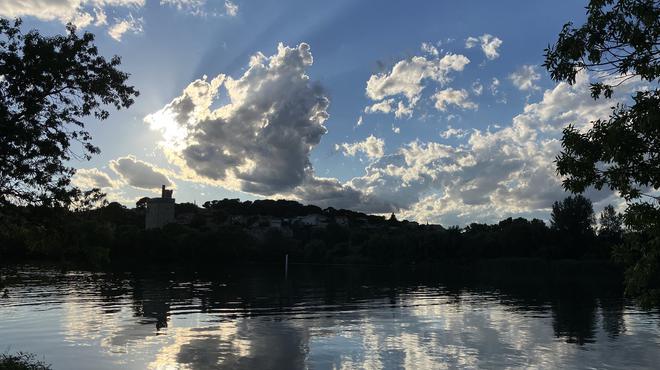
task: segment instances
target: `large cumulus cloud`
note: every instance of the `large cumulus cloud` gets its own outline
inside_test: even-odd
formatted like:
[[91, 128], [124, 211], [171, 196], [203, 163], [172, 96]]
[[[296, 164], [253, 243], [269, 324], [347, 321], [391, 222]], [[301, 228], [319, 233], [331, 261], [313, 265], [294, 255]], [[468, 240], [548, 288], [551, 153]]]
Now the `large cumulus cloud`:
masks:
[[[320, 84], [312, 83], [305, 70], [314, 63], [309, 45], [302, 43], [294, 48], [279, 44], [276, 54], [268, 57], [259, 52], [253, 56], [245, 73], [237, 79], [221, 74], [210, 80], [204, 78], [193, 82], [176, 98], [159, 111], [146, 117], [145, 121], [163, 133], [163, 148], [174, 163], [179, 165], [189, 179], [207, 182], [265, 196], [296, 193], [301, 198], [326, 199], [318, 194], [321, 189], [327, 189], [326, 193], [339, 194], [351, 193], [344, 185], [315, 178], [309, 156], [327, 130], [324, 124], [328, 117], [329, 100]], [[210, 106], [225, 91], [227, 103], [213, 110]], [[312, 191], [302, 187], [319, 187]]]

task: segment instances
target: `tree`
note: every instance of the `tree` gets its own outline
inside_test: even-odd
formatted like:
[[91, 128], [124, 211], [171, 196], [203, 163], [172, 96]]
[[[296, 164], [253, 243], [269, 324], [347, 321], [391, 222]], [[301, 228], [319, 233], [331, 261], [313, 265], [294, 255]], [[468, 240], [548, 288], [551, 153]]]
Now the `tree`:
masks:
[[599, 223], [600, 225], [599, 231], [599, 235], [604, 236], [608, 238], [612, 238], [619, 239], [623, 233], [622, 226], [623, 220], [622, 215], [618, 213], [612, 205], [607, 205], [603, 210], [600, 215]]
[[567, 197], [561, 202], [557, 201], [552, 205], [551, 224], [552, 229], [574, 236], [593, 235], [593, 226], [595, 222], [593, 207], [591, 201], [581, 195]]
[[552, 207], [551, 220], [551, 228], [557, 232], [561, 243], [558, 247], [558, 255], [555, 257], [566, 257], [577, 258], [581, 257], [589, 250], [594, 234], [595, 217], [591, 201], [581, 195], [567, 197], [561, 202], [555, 201]]
[[603, 81], [592, 84], [592, 96], [597, 100], [601, 95], [610, 99], [615, 88], [627, 80], [638, 78], [651, 84], [651, 88], [641, 87], [632, 98], [632, 105], [617, 105], [608, 120], [596, 120], [588, 131], [581, 132], [571, 125], [565, 128], [562, 140], [562, 151], [557, 159], [557, 172], [565, 178], [563, 184], [566, 189], [579, 194], [591, 185], [600, 190], [605, 186], [619, 192], [629, 203], [626, 219], [633, 217], [645, 217], [644, 228], [660, 226], [653, 221], [657, 216], [647, 214], [660, 212], [658, 195], [649, 194], [648, 189], [660, 189], [660, 92], [657, 87], [660, 69], [660, 2], [652, 0], [592, 0], [587, 7], [587, 24], [575, 29], [570, 22], [565, 25], [556, 44], [548, 47], [546, 51], [544, 64], [554, 80], [574, 83], [577, 73], [584, 70], [597, 72]]
[[141, 197], [136, 203], [136, 209], [140, 209], [143, 210], [147, 208], [147, 204], [150, 200], [150, 198], [148, 197]]
[[[611, 97], [615, 89], [627, 80], [638, 79], [645, 83], [633, 95], [629, 104], [620, 104], [614, 107], [609, 118], [595, 121], [587, 131], [581, 132], [571, 125], [564, 129], [561, 152], [557, 158], [557, 173], [564, 177], [563, 184], [566, 189], [578, 194], [591, 186], [601, 190], [604, 186], [619, 192], [628, 204], [623, 218], [627, 226], [634, 234], [629, 242], [619, 250], [618, 258], [626, 267], [627, 292], [640, 295], [659, 290], [651, 287], [660, 281], [658, 269], [648, 267], [660, 265], [660, 199], [657, 192], [660, 187], [660, 93], [658, 86], [660, 71], [660, 3], [656, 0], [591, 0], [587, 8], [587, 22], [576, 29], [570, 22], [563, 27], [556, 44], [546, 48], [544, 65], [555, 81], [563, 81], [573, 84], [579, 71], [590, 71], [601, 80], [592, 84], [591, 91], [594, 99]], [[656, 298], [644, 300], [660, 302], [660, 293]]]
[[[139, 93], [131, 86], [125, 85], [129, 75], [117, 69], [121, 61], [117, 55], [107, 60], [99, 54], [92, 34], [87, 32], [77, 36], [75, 26], [68, 24], [66, 35], [44, 36], [35, 30], [24, 33], [20, 29], [21, 21], [0, 20], [0, 204], [67, 205], [82, 192], [71, 185], [71, 177], [75, 172], [74, 168], [68, 166], [64, 163], [72, 158], [89, 160], [93, 154], [99, 153], [99, 148], [92, 144], [90, 134], [85, 128], [84, 118], [91, 116], [101, 121], [109, 117], [108, 106], [118, 109], [130, 107]], [[80, 147], [72, 149], [72, 143]]]

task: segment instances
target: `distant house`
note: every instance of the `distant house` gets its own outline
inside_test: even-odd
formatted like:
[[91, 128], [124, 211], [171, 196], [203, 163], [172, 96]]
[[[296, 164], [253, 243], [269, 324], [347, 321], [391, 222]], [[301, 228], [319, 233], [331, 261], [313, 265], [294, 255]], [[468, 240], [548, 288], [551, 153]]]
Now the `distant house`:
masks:
[[323, 227], [327, 226], [328, 220], [326, 216], [319, 214], [309, 214], [311, 215], [302, 216], [297, 218], [296, 221], [304, 226]]
[[145, 228], [148, 229], [161, 228], [166, 225], [175, 222], [175, 199], [172, 198], [173, 190], [166, 189], [165, 185], [162, 185], [161, 198], [151, 198], [147, 203], [147, 209], [145, 223]]

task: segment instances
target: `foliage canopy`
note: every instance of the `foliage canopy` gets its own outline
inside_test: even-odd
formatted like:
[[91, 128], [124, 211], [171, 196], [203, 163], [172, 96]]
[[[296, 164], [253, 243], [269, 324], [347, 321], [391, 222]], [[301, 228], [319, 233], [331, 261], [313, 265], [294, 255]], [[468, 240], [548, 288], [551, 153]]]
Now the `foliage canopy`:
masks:
[[[92, 116], [100, 121], [109, 117], [109, 106], [118, 109], [130, 107], [139, 93], [133, 87], [126, 84], [129, 75], [117, 69], [122, 61], [116, 55], [108, 60], [99, 54], [92, 34], [87, 32], [79, 36], [74, 26], [69, 24], [65, 35], [45, 36], [34, 30], [24, 33], [20, 29], [21, 21], [0, 19], [0, 204], [11, 203], [45, 205], [67, 205], [81, 192], [71, 185], [71, 177], [75, 172], [74, 168], [67, 166], [65, 162], [71, 159], [89, 159], [101, 150], [91, 142], [91, 135], [85, 128], [84, 118]], [[80, 149], [72, 148], [72, 143], [80, 144]]]
[[558, 174], [564, 177], [563, 184], [566, 189], [578, 194], [592, 186], [599, 190], [606, 187], [619, 193], [628, 204], [623, 218], [628, 228], [634, 233], [619, 250], [618, 257], [627, 267], [627, 291], [642, 297], [644, 302], [660, 301], [660, 294], [650, 297], [651, 292], [660, 292], [659, 268], [655, 267], [660, 263], [660, 198], [658, 194], [660, 187], [660, 91], [658, 87], [660, 72], [660, 2], [656, 0], [591, 0], [587, 7], [587, 22], [579, 28], [568, 22], [560, 32], [557, 43], [546, 48], [544, 65], [554, 80], [574, 83], [579, 72], [588, 71], [599, 80], [591, 85], [592, 98], [611, 98], [618, 87], [625, 83], [638, 87], [628, 104], [619, 104], [614, 107], [609, 118], [596, 120], [586, 131], [580, 131], [571, 124], [563, 130], [562, 149], [556, 160]]

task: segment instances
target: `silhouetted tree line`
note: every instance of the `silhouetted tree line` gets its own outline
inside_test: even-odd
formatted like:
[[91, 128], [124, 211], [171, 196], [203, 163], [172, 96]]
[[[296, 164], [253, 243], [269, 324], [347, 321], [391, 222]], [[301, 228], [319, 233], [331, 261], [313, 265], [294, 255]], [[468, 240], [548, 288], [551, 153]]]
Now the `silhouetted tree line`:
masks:
[[[624, 235], [619, 214], [609, 206], [600, 217], [601, 226], [597, 229], [592, 204], [588, 199], [578, 195], [554, 203], [549, 227], [540, 219], [508, 218], [496, 224], [471, 224], [463, 228], [421, 224], [397, 220], [395, 216], [386, 217], [330, 208], [325, 209], [288, 200], [261, 200], [240, 202], [237, 198], [205, 202], [202, 208], [190, 203], [176, 204], [175, 209], [177, 221], [160, 229], [144, 230], [146, 200], [140, 199], [133, 210], [115, 202], [93, 209], [86, 208], [75, 210], [66, 208], [31, 206], [5, 206], [0, 209], [0, 255], [2, 259], [38, 259], [97, 264], [136, 262], [141, 264], [160, 263], [220, 264], [237, 262], [256, 263], [280, 263], [287, 253], [292, 262], [333, 263], [406, 264], [448, 260], [468, 261], [501, 258], [586, 259], [611, 259], [613, 246], [620, 244]], [[311, 214], [323, 219], [322, 224], [310, 225], [300, 220]]]

